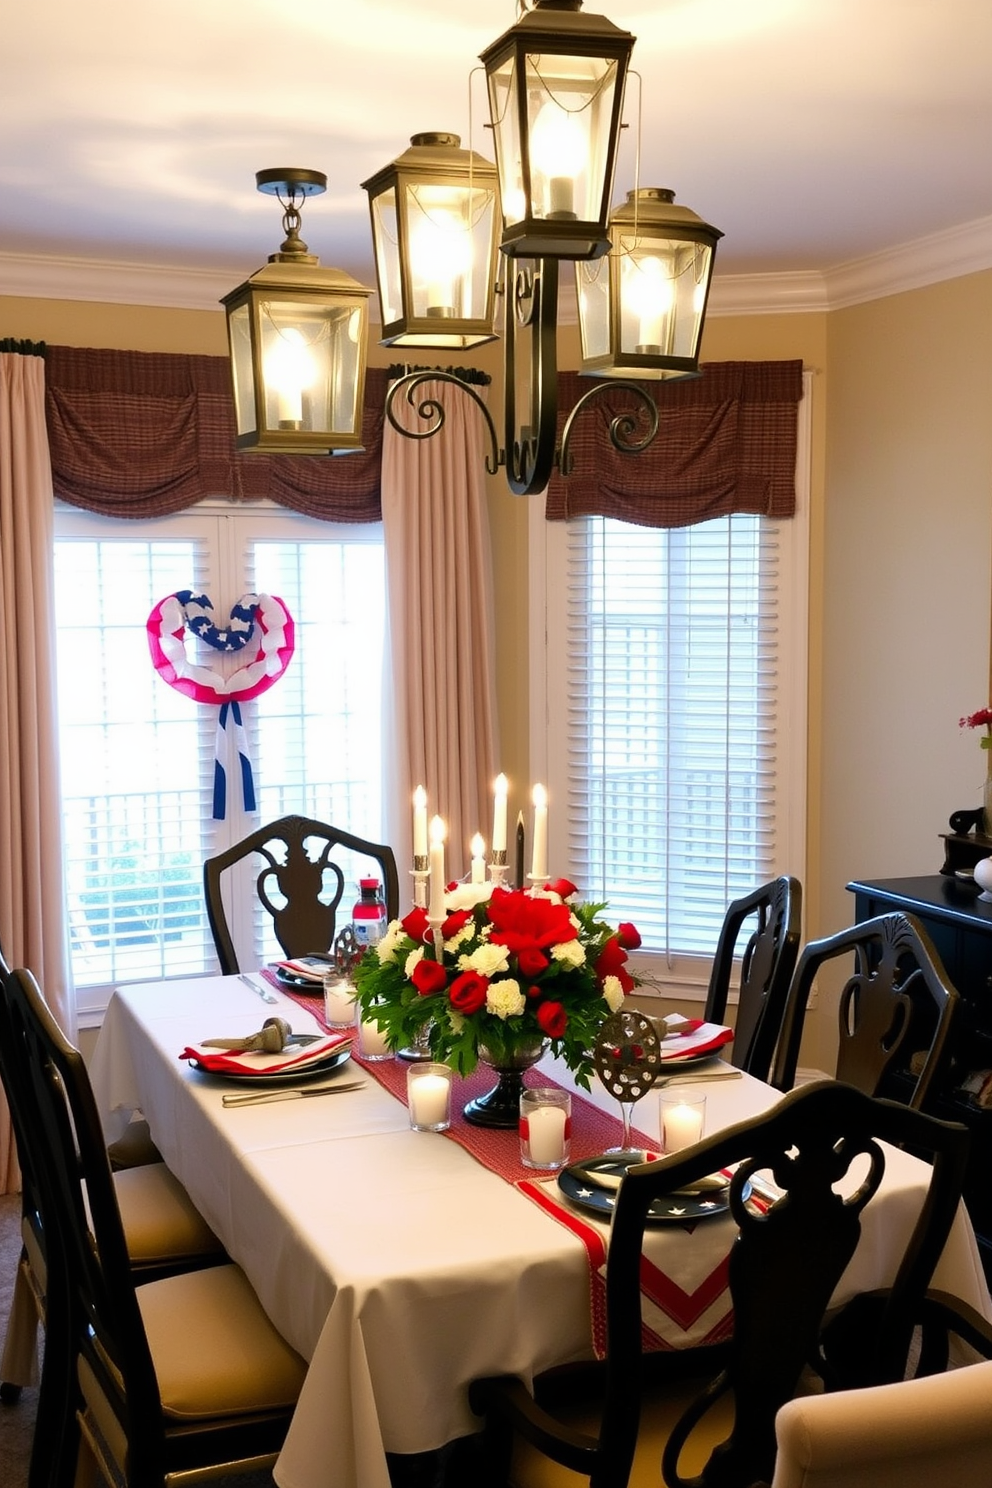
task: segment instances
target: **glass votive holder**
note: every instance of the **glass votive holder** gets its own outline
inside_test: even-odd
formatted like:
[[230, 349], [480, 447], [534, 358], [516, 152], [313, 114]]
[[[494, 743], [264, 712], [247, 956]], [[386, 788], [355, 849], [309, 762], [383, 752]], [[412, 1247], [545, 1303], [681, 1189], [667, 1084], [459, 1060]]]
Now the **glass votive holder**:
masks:
[[662, 1091], [659, 1096], [659, 1126], [662, 1151], [667, 1154], [679, 1151], [700, 1141], [704, 1135], [706, 1096], [691, 1097]]
[[563, 1168], [569, 1162], [571, 1127], [571, 1097], [567, 1091], [551, 1087], [527, 1087], [521, 1092], [519, 1126], [521, 1161], [525, 1167], [553, 1170]]
[[355, 1020], [356, 998], [355, 987], [346, 979], [332, 972], [323, 978], [325, 1022], [332, 1028], [338, 1029], [354, 1026]]
[[358, 1053], [361, 1058], [370, 1062], [386, 1060], [393, 1057], [393, 1053], [388, 1044], [386, 1031], [372, 1017], [367, 1021], [360, 1018], [358, 1028]]
[[447, 1065], [426, 1062], [409, 1065], [407, 1072], [407, 1091], [410, 1125], [414, 1131], [441, 1132], [450, 1128], [451, 1087], [452, 1071]]

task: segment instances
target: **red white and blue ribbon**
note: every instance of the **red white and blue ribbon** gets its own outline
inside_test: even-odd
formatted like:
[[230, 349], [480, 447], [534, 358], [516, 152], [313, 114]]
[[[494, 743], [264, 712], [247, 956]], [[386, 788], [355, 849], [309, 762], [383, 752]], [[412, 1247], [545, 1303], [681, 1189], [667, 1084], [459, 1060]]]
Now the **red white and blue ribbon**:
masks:
[[227, 774], [224, 758], [230, 752], [225, 748], [226, 737], [229, 726], [235, 738], [240, 769], [244, 810], [249, 814], [257, 811], [252, 768], [239, 702], [223, 703], [219, 711], [215, 747], [212, 818], [216, 820], [223, 820], [226, 816], [227, 788]]
[[[279, 680], [289, 664], [295, 649], [295, 625], [284, 603], [277, 596], [248, 594], [241, 597], [232, 610], [227, 626], [219, 627], [213, 622], [213, 607], [208, 597], [183, 590], [163, 598], [153, 609], [145, 626], [150, 652], [155, 671], [174, 689], [195, 701], [220, 707], [215, 746], [213, 817], [222, 820], [226, 812], [226, 769], [224, 763], [228, 733], [233, 734], [237, 745], [245, 811], [255, 812], [256, 804], [250, 757], [239, 703], [260, 696]], [[186, 652], [187, 630], [214, 649], [226, 654], [245, 652], [248, 659], [227, 676], [191, 659]]]

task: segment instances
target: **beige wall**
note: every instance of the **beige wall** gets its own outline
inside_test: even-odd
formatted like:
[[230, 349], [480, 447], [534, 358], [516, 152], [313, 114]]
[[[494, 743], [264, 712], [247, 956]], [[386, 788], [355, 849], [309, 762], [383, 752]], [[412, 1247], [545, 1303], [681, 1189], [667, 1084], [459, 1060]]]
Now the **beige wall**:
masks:
[[[992, 271], [830, 313], [712, 318], [706, 328], [703, 360], [800, 358], [814, 374], [811, 520], [808, 861], [794, 869], [805, 879], [807, 936], [823, 935], [850, 922], [854, 906], [843, 885], [854, 876], [886, 877], [937, 871], [942, 860], [938, 836], [953, 808], [979, 804], [984, 758], [973, 735], [958, 730], [957, 717], [989, 702], [992, 512]], [[0, 335], [69, 344], [224, 354], [223, 314], [0, 298]], [[516, 780], [528, 780], [527, 501], [509, 495], [500, 475], [489, 483], [498, 627], [497, 677], [502, 769]], [[832, 1007], [813, 1020], [803, 1059], [830, 1067]], [[562, 331], [561, 364], [576, 366], [575, 332]], [[474, 364], [496, 371], [499, 348], [485, 347], [472, 354]], [[379, 365], [394, 360], [389, 350], [373, 347], [370, 358]], [[498, 387], [493, 389], [493, 413], [500, 424]]]

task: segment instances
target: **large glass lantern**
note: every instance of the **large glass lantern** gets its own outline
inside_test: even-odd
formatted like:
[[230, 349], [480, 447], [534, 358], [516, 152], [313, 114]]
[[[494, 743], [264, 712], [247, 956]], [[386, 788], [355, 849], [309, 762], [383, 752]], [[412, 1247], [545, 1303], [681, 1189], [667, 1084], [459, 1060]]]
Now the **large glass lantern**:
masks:
[[609, 251], [607, 220], [612, 191], [626, 73], [635, 38], [603, 17], [581, 14], [582, 0], [536, 0], [535, 6], [480, 56], [486, 69], [503, 219], [502, 251], [513, 257], [593, 260]]
[[657, 380], [697, 375], [700, 344], [717, 243], [723, 233], [705, 223], [690, 209], [676, 205], [672, 190], [645, 188], [628, 193], [627, 202], [610, 215], [612, 249], [607, 259], [576, 266], [576, 277], [583, 374], [605, 377], [632, 377]]
[[372, 292], [339, 269], [322, 268], [299, 237], [300, 205], [306, 197], [326, 188], [322, 173], [284, 170], [257, 172], [258, 189], [281, 199], [286, 240], [265, 266], [221, 300], [226, 310], [235, 399], [237, 449], [266, 453], [344, 453], [361, 449], [369, 298]]
[[458, 134], [426, 133], [412, 136], [410, 148], [362, 185], [369, 195], [382, 326], [381, 343], [386, 345], [465, 349], [493, 340], [496, 244], [496, 168], [476, 153], [461, 148]]

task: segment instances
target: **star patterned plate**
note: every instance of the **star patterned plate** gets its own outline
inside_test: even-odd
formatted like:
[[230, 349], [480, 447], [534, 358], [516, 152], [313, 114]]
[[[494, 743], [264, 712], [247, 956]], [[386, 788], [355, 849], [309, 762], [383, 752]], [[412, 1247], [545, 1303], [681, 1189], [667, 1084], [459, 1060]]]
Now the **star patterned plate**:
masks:
[[[729, 1210], [729, 1182], [725, 1184], [662, 1196], [653, 1201], [647, 1213], [648, 1223], [687, 1223], [725, 1213]], [[562, 1170], [556, 1179], [560, 1190], [570, 1203], [602, 1219], [610, 1218], [617, 1199], [616, 1186], [603, 1187], [596, 1185], [590, 1170], [590, 1161], [603, 1163], [605, 1159], [594, 1159]], [[603, 1176], [611, 1176], [608, 1167]], [[745, 1190], [745, 1199], [748, 1195], [749, 1184]]]

